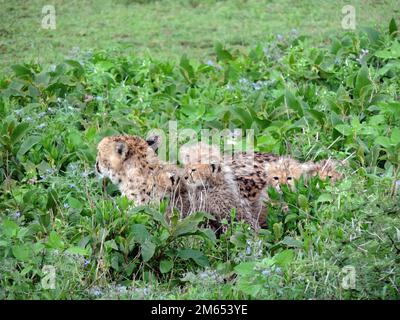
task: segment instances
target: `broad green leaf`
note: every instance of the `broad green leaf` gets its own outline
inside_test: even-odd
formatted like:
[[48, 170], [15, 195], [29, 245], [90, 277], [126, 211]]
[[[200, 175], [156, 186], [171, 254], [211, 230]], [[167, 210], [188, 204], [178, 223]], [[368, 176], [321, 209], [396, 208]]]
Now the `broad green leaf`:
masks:
[[16, 76], [22, 79], [31, 79], [32, 75], [32, 71], [26, 67], [22, 65], [12, 65], [11, 68]]
[[173, 261], [169, 260], [162, 260], [160, 263], [160, 272], [163, 273], [167, 273], [172, 269], [173, 265]]
[[59, 236], [55, 231], [51, 231], [48, 239], [46, 244], [47, 246], [48, 247], [54, 249], [62, 249], [64, 248], [64, 244]]
[[247, 278], [240, 278], [237, 283], [237, 288], [246, 294], [247, 294], [253, 297], [257, 297], [258, 293], [263, 289], [263, 285], [262, 284], [258, 284], [248, 280]]
[[2, 229], [4, 234], [9, 237], [15, 237], [17, 234], [19, 230], [19, 227], [14, 221], [10, 220], [6, 220], [3, 222]]
[[215, 47], [215, 51], [217, 56], [217, 60], [220, 61], [229, 61], [233, 60], [233, 56], [232, 55], [228, 50], [224, 49], [222, 44], [220, 43], [216, 43]]
[[29, 123], [25, 122], [26, 123], [21, 123], [14, 128], [14, 131], [13, 129], [10, 139], [11, 137], [11, 143], [15, 144], [21, 140], [27, 131], [29, 127]]
[[387, 137], [383, 136], [380, 136], [375, 139], [375, 143], [384, 147], [385, 148], [389, 148], [391, 145], [391, 139]]
[[334, 127], [334, 128], [342, 134], [342, 135], [347, 136], [351, 135], [352, 133], [352, 127], [350, 125], [346, 124], [339, 124]]
[[16, 245], [12, 247], [12, 252], [14, 256], [17, 260], [24, 261], [26, 262], [30, 260], [32, 254], [32, 250], [31, 246], [27, 244], [22, 244], [24, 245]]
[[174, 237], [184, 236], [183, 235], [195, 233], [198, 229], [198, 226], [201, 221], [203, 221], [204, 215], [203, 213], [199, 212], [188, 216], [182, 220], [178, 222], [173, 233]]
[[141, 244], [143, 244], [147, 241], [150, 240], [151, 237], [145, 226], [142, 224], [133, 224], [131, 228], [131, 232], [133, 233], [135, 241]]
[[18, 152], [17, 153], [17, 157], [19, 158], [25, 154], [26, 153], [41, 140], [41, 137], [39, 136], [30, 136], [24, 140]]
[[155, 252], [156, 247], [155, 244], [148, 239], [141, 244], [141, 254], [144, 262], [146, 262], [150, 260], [153, 256]]
[[371, 85], [371, 81], [369, 78], [369, 71], [367, 66], [364, 66], [358, 71], [355, 83], [355, 88], [354, 88], [356, 96], [360, 97], [367, 87]]
[[70, 206], [70, 207], [78, 210], [82, 210], [83, 206], [83, 204], [77, 199], [73, 197], [69, 197], [68, 199], [68, 203]]
[[285, 245], [289, 247], [303, 248], [303, 243], [301, 241], [297, 240], [292, 237], [286, 236], [280, 243]]
[[327, 193], [322, 193], [324, 194], [321, 194], [318, 198], [316, 202], [318, 203], [327, 202], [332, 202], [333, 200], [332, 196], [331, 195]]
[[81, 247], [73, 246], [75, 247], [71, 247], [65, 251], [68, 253], [75, 254], [83, 256], [87, 256], [89, 254], [87, 249]]
[[294, 251], [291, 249], [287, 249], [275, 255], [273, 258], [275, 262], [278, 266], [284, 267], [290, 264], [292, 261], [294, 257]]
[[240, 275], [250, 275], [254, 274], [256, 265], [256, 262], [242, 262], [233, 269]]
[[204, 267], [208, 266], [209, 264], [209, 262], [207, 258], [201, 251], [192, 249], [181, 249], [180, 251], [179, 249], [177, 256], [185, 260], [191, 259], [195, 261], [199, 266]]
[[199, 229], [199, 233], [211, 241], [211, 242], [216, 243], [216, 236], [213, 230], [212, 230], [208, 228], [201, 228], [203, 229]]
[[287, 107], [295, 111], [300, 117], [304, 116], [304, 112], [301, 104], [297, 97], [296, 97], [288, 90], [286, 90], [285, 93], [285, 103]]
[[393, 145], [395, 145], [399, 143], [400, 143], [400, 128], [397, 127], [393, 129], [391, 136], [391, 141]]

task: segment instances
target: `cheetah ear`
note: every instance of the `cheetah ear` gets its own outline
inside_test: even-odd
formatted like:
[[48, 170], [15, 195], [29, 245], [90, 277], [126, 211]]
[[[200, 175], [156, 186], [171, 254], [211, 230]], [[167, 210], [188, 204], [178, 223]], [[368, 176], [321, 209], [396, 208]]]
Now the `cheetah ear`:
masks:
[[157, 135], [153, 135], [153, 136], [148, 137], [146, 141], [149, 146], [155, 151], [157, 151], [160, 146], [162, 142], [162, 141], [161, 137]]
[[221, 166], [219, 164], [215, 163], [211, 163], [210, 166], [211, 164], [211, 168], [213, 173], [217, 171], [218, 172], [222, 171], [221, 170]]
[[127, 158], [128, 152], [128, 147], [125, 142], [118, 142], [116, 146], [116, 151], [121, 157], [121, 158], [125, 160]]

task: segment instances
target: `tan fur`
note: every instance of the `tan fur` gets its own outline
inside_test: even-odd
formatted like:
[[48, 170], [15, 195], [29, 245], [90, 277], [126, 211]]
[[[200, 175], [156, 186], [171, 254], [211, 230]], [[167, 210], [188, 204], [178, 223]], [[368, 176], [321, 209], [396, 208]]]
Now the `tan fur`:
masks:
[[174, 190], [175, 184], [174, 177], [180, 174], [176, 166], [166, 164], [161, 162], [154, 151], [143, 138], [135, 136], [120, 135], [122, 136], [105, 137], [98, 145], [98, 152], [96, 160], [96, 171], [101, 175], [110, 178], [112, 182], [118, 185], [122, 194], [135, 201], [137, 205], [146, 204], [155, 199], [160, 200], [165, 196], [170, 196]]
[[281, 157], [277, 160], [272, 162], [265, 163], [265, 168], [267, 176], [267, 185], [272, 186], [279, 191], [281, 185], [288, 185], [292, 190], [294, 187], [294, 181], [299, 179], [305, 171], [307, 167], [303, 166], [301, 163], [294, 159], [289, 157]]
[[335, 183], [338, 181], [343, 179], [343, 174], [338, 171], [338, 167], [339, 167], [344, 164], [340, 162], [332, 159], [325, 159], [327, 160], [322, 160], [316, 163], [316, 168], [315, 172], [319, 176], [321, 180], [326, 181], [324, 180], [330, 179], [331, 183]]

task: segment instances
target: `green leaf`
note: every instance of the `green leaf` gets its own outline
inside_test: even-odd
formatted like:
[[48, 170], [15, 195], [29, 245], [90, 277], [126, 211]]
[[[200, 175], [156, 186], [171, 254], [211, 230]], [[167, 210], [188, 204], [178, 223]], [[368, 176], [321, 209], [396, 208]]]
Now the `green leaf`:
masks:
[[13, 129], [10, 139], [11, 137], [11, 143], [15, 144], [16, 143], [20, 140], [22, 139], [29, 127], [29, 123], [25, 122], [26, 123], [21, 123], [15, 127], [14, 131]]
[[88, 256], [89, 253], [87, 249], [81, 247], [73, 246], [75, 247], [71, 247], [67, 250], [65, 251], [68, 253], [75, 254], [83, 256]]
[[350, 136], [352, 133], [352, 127], [350, 125], [346, 124], [339, 124], [334, 127], [337, 131], [339, 131], [342, 135], [346, 136]]
[[395, 35], [398, 30], [398, 28], [396, 22], [394, 18], [393, 17], [390, 21], [389, 26], [389, 35], [394, 36], [395, 36]]
[[367, 33], [369, 40], [372, 46], [376, 47], [380, 45], [382, 41], [380, 32], [372, 28], [368, 27], [363, 27], [362, 30]]
[[26, 153], [41, 140], [41, 137], [39, 136], [30, 136], [24, 140], [18, 152], [17, 153], [17, 157], [19, 158], [25, 154]]
[[254, 274], [254, 271], [256, 266], [256, 262], [242, 262], [233, 269], [240, 275], [250, 275]]
[[286, 215], [285, 220], [284, 219], [285, 224], [290, 222], [295, 221], [298, 219], [298, 215], [296, 213], [293, 213]]
[[184, 236], [182, 235], [192, 234], [198, 231], [198, 227], [199, 223], [203, 220], [204, 216], [204, 214], [200, 212], [197, 212], [197, 213], [189, 215], [189, 216], [178, 222], [173, 233], [173, 236], [175, 237]]
[[17, 260], [24, 261], [26, 262], [30, 260], [31, 256], [32, 250], [31, 246], [27, 244], [22, 244], [24, 245], [16, 245], [12, 247], [12, 252], [14, 256]]
[[58, 203], [57, 205], [58, 197], [56, 191], [52, 189], [49, 189], [47, 195], [47, 200], [46, 209], [52, 209], [55, 213], [58, 209]]
[[23, 79], [31, 79], [32, 75], [32, 71], [26, 67], [22, 65], [12, 65], [11, 68], [16, 76]]
[[207, 258], [201, 251], [192, 249], [181, 249], [180, 251], [179, 249], [177, 256], [185, 260], [193, 259], [199, 266], [204, 267], [209, 266], [209, 262]]
[[255, 284], [251, 281], [246, 278], [242, 278], [238, 280], [237, 285], [238, 289], [251, 296], [255, 298], [261, 290], [262, 290], [263, 286], [262, 284]]
[[189, 61], [189, 60], [186, 55], [184, 55], [181, 57], [180, 64], [180, 69], [181, 73], [189, 84], [192, 84], [194, 79], [194, 70]]
[[[393, 42], [390, 48], [383, 50], [382, 50], [375, 52], [375, 56], [379, 58], [386, 59], [396, 59], [400, 57], [400, 43], [396, 41], [397, 42]], [[396, 67], [396, 63], [394, 66]]]
[[48, 239], [47, 244], [46, 242], [47, 247], [54, 249], [62, 249], [64, 248], [64, 244], [61, 239], [55, 231], [51, 231], [51, 232]]
[[331, 195], [327, 193], [322, 193], [324, 194], [321, 194], [318, 198], [316, 202], [318, 203], [327, 202], [332, 202], [333, 200], [332, 196]]
[[234, 107], [232, 110], [233, 112], [236, 116], [244, 125], [243, 127], [246, 129], [250, 129], [251, 128], [254, 121], [254, 120], [251, 115], [248, 111], [242, 108], [238, 107]]
[[216, 243], [216, 236], [213, 230], [212, 230], [208, 228], [200, 229], [199, 230], [200, 235], [202, 235], [206, 238], [210, 240], [211, 242]]
[[391, 136], [391, 143], [394, 145], [398, 144], [399, 142], [400, 144], [400, 128], [397, 127], [393, 129]]
[[304, 115], [304, 112], [300, 102], [297, 97], [296, 97], [288, 90], [286, 90], [285, 93], [285, 102], [286, 106], [293, 110], [301, 117], [305, 116]]
[[303, 248], [303, 243], [301, 241], [297, 240], [292, 237], [286, 236], [280, 243], [285, 245], [289, 247]]
[[294, 252], [292, 249], [288, 249], [276, 254], [273, 258], [273, 259], [278, 266], [284, 267], [290, 264], [292, 261], [294, 257]]
[[321, 126], [323, 126], [325, 123], [325, 114], [322, 112], [318, 111], [314, 109], [308, 109], [307, 111], [312, 117], [318, 121]]
[[152, 215], [154, 219], [154, 220], [158, 221], [163, 227], [168, 229], [169, 227], [168, 223], [164, 215], [158, 211], [154, 210], [152, 211]]
[[141, 244], [141, 254], [144, 262], [146, 262], [150, 260], [153, 256], [155, 252], [156, 247], [155, 244], [148, 239]]
[[160, 263], [160, 272], [163, 273], [167, 273], [171, 270], [173, 266], [173, 262], [170, 260], [162, 260]]
[[83, 204], [77, 199], [73, 197], [69, 197], [68, 199], [68, 203], [70, 206], [70, 207], [78, 210], [82, 210], [83, 208]]
[[150, 240], [151, 238], [151, 237], [145, 226], [142, 224], [133, 224], [131, 228], [131, 232], [133, 233], [135, 241], [143, 245], [145, 242]]
[[387, 137], [383, 136], [380, 136], [375, 139], [375, 143], [384, 147], [385, 148], [389, 148], [391, 145], [391, 139]]
[[372, 82], [371, 81], [369, 78], [369, 71], [367, 66], [364, 66], [358, 71], [355, 83], [355, 88], [354, 88], [356, 97], [357, 96], [360, 97], [365, 90], [366, 88], [370, 86]]
[[17, 234], [19, 230], [19, 227], [14, 221], [10, 220], [5, 220], [3, 223], [3, 227], [2, 229], [4, 234], [9, 237], [15, 237]]
[[217, 60], [220, 61], [229, 61], [233, 60], [233, 56], [232, 55], [228, 50], [224, 49], [223, 45], [220, 43], [216, 43], [215, 46], [215, 51], [217, 56]]

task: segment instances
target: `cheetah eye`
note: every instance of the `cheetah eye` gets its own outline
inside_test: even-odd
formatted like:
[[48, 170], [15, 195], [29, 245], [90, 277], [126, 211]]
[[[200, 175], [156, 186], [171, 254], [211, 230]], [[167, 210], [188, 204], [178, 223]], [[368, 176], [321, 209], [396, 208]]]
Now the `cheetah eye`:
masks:
[[289, 181], [292, 180], [292, 177], [287, 177], [288, 182]]
[[331, 180], [332, 176], [333, 175], [328, 175], [328, 179], [329, 177]]
[[191, 169], [192, 172], [195, 172], [197, 170], [195, 169]]
[[274, 180], [279, 180], [279, 177], [275, 177], [277, 176], [273, 177]]

